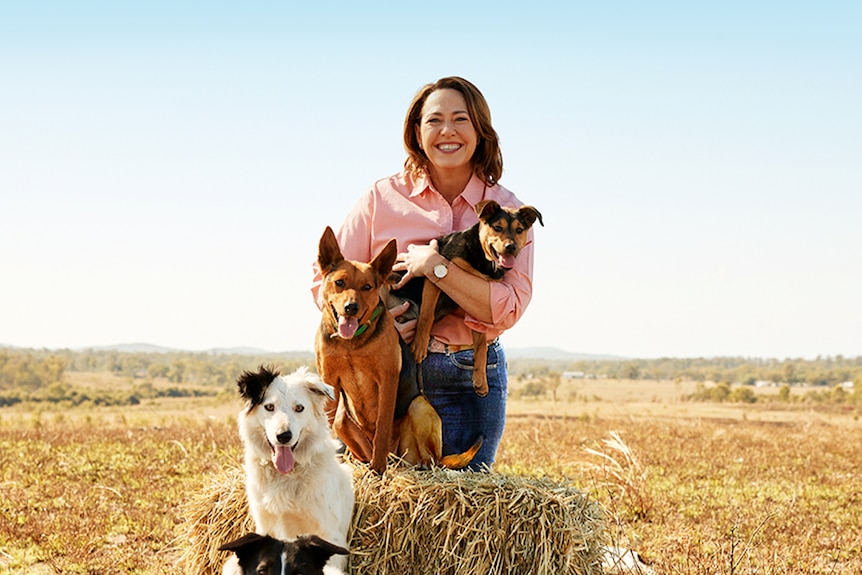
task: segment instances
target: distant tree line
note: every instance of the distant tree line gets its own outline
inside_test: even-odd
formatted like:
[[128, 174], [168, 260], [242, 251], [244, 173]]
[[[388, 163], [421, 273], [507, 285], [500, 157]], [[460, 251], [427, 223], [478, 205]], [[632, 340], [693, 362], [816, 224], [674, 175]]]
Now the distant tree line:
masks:
[[759, 381], [767, 381], [779, 384], [832, 386], [850, 381], [862, 387], [862, 355], [851, 359], [838, 354], [809, 360], [799, 358], [782, 360], [738, 357], [698, 358], [673, 358], [589, 361], [548, 361], [532, 359], [520, 359], [510, 362], [510, 373], [521, 378], [554, 376], [566, 372], [576, 372], [587, 377], [619, 379], [711, 381], [752, 385]]
[[[262, 365], [274, 365], [289, 373], [301, 365], [314, 366], [314, 355], [309, 352], [256, 355], [190, 352], [124, 352], [112, 350], [36, 350], [2, 349], [0, 353], [0, 406], [24, 401], [66, 402], [73, 405], [88, 402], [100, 405], [133, 403], [141, 399], [166, 395], [184, 396], [202, 393], [214, 395], [223, 390], [233, 391], [234, 382], [241, 372]], [[848, 358], [839, 355], [812, 359], [766, 359], [735, 357], [638, 359], [634, 360], [570, 361], [519, 358], [508, 362], [511, 376], [522, 379], [558, 379], [564, 372], [575, 372], [585, 377], [644, 380], [685, 380], [718, 383], [718, 387], [703, 387], [690, 399], [722, 401], [721, 394], [727, 391], [726, 399], [734, 401], [748, 401], [741, 391], [730, 390], [730, 384], [752, 385], [760, 380], [788, 386], [804, 384], [824, 387], [830, 390], [846, 382], [854, 382], [856, 390], [862, 389], [862, 357]], [[65, 372], [108, 372], [140, 383], [115, 393], [75, 390], [62, 381]], [[151, 385], [154, 380], [165, 380], [173, 385], [169, 387]], [[824, 393], [840, 396], [842, 391], [829, 391]], [[192, 387], [214, 388], [203, 392]]]
[[856, 385], [852, 388], [848, 389], [839, 384], [830, 387], [810, 389], [803, 394], [792, 394], [790, 384], [786, 383], [780, 385], [778, 392], [767, 396], [756, 394], [751, 386], [738, 386], [732, 387], [728, 382], [722, 382], [710, 387], [699, 382], [694, 393], [685, 398], [690, 401], [725, 403], [795, 403], [807, 405], [818, 404], [838, 404], [854, 406], [862, 406], [862, 385]]
[[291, 353], [264, 355], [215, 354], [196, 352], [124, 352], [109, 350], [29, 350], [7, 349], [0, 351], [0, 389], [22, 388], [36, 389], [61, 381], [64, 372], [109, 372], [119, 376], [135, 379], [165, 379], [172, 383], [208, 386], [232, 386], [242, 371], [266, 364], [278, 365], [285, 372], [295, 370], [299, 365], [313, 364], [313, 355], [309, 353]]

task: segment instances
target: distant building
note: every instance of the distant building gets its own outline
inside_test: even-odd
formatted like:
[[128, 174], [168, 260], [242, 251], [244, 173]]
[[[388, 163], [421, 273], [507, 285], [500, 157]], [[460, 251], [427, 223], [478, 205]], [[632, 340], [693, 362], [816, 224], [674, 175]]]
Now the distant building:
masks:
[[582, 379], [586, 377], [584, 372], [580, 371], [564, 371], [561, 376], [562, 379]]

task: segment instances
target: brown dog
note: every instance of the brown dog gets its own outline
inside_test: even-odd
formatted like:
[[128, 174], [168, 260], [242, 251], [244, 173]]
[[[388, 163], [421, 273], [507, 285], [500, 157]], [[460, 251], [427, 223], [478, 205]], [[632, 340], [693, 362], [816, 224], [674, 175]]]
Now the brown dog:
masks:
[[[534, 207], [525, 205], [517, 209], [503, 207], [491, 199], [477, 203], [475, 209], [479, 217], [479, 222], [468, 229], [452, 233], [438, 239], [438, 250], [440, 254], [462, 269], [490, 280], [500, 280], [508, 270], [512, 268], [518, 255], [527, 242], [527, 232], [537, 219], [543, 226], [542, 215]], [[421, 363], [427, 355], [431, 329], [434, 321], [457, 308], [456, 304], [432, 282], [425, 280], [423, 286], [416, 333], [410, 347], [412, 353], [417, 363]], [[484, 398], [488, 393], [487, 372], [487, 334], [474, 331], [472, 344], [474, 355], [473, 386], [476, 393]]]
[[[323, 380], [335, 388], [334, 406], [330, 406], [330, 418], [336, 433], [356, 458], [371, 465], [379, 474], [385, 470], [388, 452], [395, 453], [411, 464], [428, 465], [435, 462], [449, 468], [462, 468], [472, 460], [481, 445], [481, 439], [465, 453], [442, 457], [442, 425], [439, 416], [425, 397], [417, 390], [402, 390], [399, 398], [399, 378], [402, 362], [402, 349], [393, 319], [381, 298], [380, 290], [388, 280], [397, 255], [396, 239], [391, 239], [368, 265], [343, 258], [332, 228], [327, 227], [320, 239], [318, 261], [322, 276], [323, 312], [315, 343], [316, 365]], [[396, 412], [397, 398], [405, 406]]]

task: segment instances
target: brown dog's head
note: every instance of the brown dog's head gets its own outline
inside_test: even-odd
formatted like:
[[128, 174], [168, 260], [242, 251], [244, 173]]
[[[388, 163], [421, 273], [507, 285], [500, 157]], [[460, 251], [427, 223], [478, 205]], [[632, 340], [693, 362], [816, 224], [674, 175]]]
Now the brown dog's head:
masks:
[[336, 238], [331, 228], [327, 226], [319, 243], [318, 263], [323, 277], [322, 291], [324, 303], [323, 312], [340, 337], [348, 339], [353, 337], [362, 325], [371, 320], [372, 315], [380, 302], [379, 288], [388, 279], [397, 256], [397, 244], [395, 239], [390, 240], [371, 262], [366, 264], [345, 259], [342, 254]]
[[543, 226], [542, 216], [539, 211], [532, 206], [524, 205], [517, 209], [503, 207], [493, 200], [488, 200], [477, 203], [475, 208], [480, 220], [479, 231], [480, 242], [488, 260], [496, 263], [499, 268], [508, 269], [513, 268], [517, 255], [527, 242], [527, 232], [537, 219]]

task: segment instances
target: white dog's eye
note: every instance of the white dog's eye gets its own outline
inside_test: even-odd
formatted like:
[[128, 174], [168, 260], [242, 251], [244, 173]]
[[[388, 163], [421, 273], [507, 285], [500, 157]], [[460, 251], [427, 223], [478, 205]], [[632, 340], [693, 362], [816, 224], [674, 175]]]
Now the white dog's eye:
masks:
[[264, 405], [265, 410], [271, 412], [275, 410], [275, 408], [274, 404], [270, 404], [265, 404], [265, 407]]
[[300, 413], [304, 411], [305, 407], [305, 406], [301, 404], [297, 404], [296, 406], [295, 404], [294, 410], [295, 412]]

